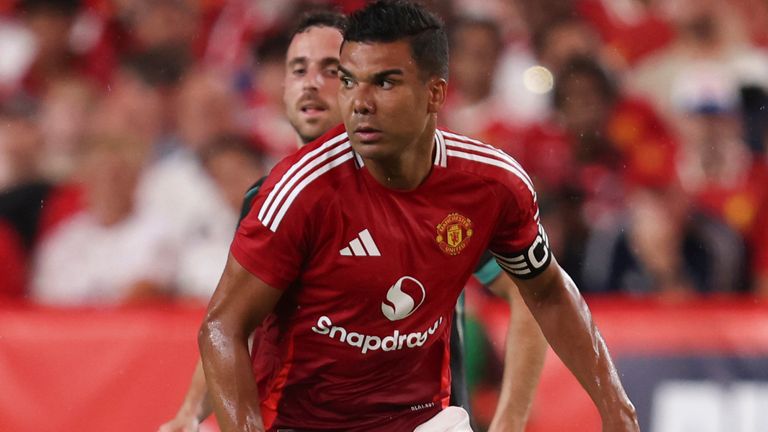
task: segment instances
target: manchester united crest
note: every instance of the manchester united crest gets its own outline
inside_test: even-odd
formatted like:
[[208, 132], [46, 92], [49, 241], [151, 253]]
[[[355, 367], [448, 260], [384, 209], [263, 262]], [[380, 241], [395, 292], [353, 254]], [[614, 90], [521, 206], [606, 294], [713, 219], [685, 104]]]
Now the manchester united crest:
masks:
[[449, 255], [454, 256], [460, 253], [467, 245], [473, 234], [472, 223], [470, 219], [458, 213], [450, 213], [441, 223], [436, 226], [437, 230], [436, 241], [443, 252]]

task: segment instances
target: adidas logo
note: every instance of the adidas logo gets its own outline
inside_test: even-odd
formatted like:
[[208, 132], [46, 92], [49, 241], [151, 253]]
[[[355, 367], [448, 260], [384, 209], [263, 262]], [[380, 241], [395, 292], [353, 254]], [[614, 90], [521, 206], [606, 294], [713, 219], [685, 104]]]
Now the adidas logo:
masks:
[[348, 246], [340, 250], [340, 255], [345, 256], [381, 256], [379, 249], [373, 240], [367, 228], [366, 229], [358, 233], [358, 236], [350, 242]]

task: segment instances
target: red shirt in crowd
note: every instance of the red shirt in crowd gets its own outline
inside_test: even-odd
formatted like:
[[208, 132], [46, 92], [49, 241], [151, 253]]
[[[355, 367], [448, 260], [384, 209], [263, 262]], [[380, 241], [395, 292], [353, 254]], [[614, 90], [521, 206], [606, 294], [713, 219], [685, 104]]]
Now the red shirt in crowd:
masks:
[[756, 274], [768, 274], [768, 187], [768, 166], [763, 160], [755, 160], [742, 178], [735, 182], [725, 185], [711, 184], [704, 187], [695, 197], [698, 205], [703, 209], [721, 219], [744, 236], [750, 246], [752, 265], [752, 271]]

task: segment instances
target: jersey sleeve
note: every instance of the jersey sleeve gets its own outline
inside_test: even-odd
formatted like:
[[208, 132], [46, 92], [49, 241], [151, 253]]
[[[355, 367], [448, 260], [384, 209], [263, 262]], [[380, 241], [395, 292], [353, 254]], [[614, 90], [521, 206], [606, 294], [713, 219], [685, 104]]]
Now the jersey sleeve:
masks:
[[279, 164], [269, 176], [258, 183], [249, 192], [244, 205], [250, 209], [244, 209], [245, 215], [240, 222], [229, 251], [238, 262], [252, 274], [270, 286], [277, 289], [285, 289], [297, 278], [306, 254], [308, 210], [306, 204], [299, 198], [287, 205], [285, 194], [281, 194], [280, 184], [281, 174]]
[[521, 168], [518, 172], [509, 173], [502, 188], [501, 199], [503, 203], [494, 235], [491, 241], [490, 249], [500, 267], [513, 276], [523, 279], [531, 279], [543, 272], [551, 262], [551, 253], [547, 236], [540, 222], [540, 218], [536, 195], [532, 182], [525, 172]]

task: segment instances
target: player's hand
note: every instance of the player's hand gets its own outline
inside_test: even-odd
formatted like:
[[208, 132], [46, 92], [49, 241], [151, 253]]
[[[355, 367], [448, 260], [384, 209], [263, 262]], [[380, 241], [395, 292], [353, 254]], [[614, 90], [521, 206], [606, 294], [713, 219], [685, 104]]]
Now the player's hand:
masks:
[[190, 418], [181, 417], [177, 416], [177, 417], [167, 422], [160, 426], [157, 432], [198, 432], [200, 424], [197, 418], [193, 416]]

